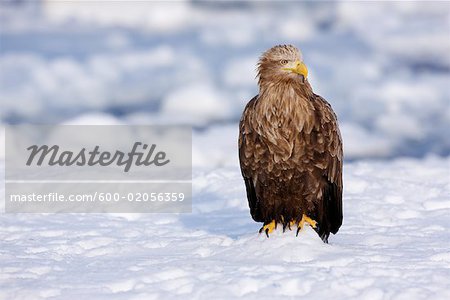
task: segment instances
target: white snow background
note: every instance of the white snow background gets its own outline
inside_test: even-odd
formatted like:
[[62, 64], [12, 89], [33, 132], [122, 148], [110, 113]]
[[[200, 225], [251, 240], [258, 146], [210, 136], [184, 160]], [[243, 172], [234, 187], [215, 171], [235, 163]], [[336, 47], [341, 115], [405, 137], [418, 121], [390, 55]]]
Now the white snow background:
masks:
[[[0, 219], [0, 299], [235, 299], [311, 298], [320, 299], [450, 299], [450, 56], [450, 4], [442, 2], [313, 2], [243, 3], [181, 1], [173, 2], [1, 1], [0, 9], [0, 124], [31, 123], [96, 124], [155, 124], [182, 123], [194, 125], [193, 142], [193, 214], [1, 214]], [[346, 162], [344, 168], [344, 225], [326, 246], [309, 227], [296, 238], [294, 232], [277, 232], [268, 239], [256, 233], [261, 225], [251, 220], [237, 158], [237, 122], [246, 102], [257, 93], [255, 68], [258, 57], [267, 48], [279, 43], [292, 43], [302, 49], [314, 90], [330, 102], [338, 115], [344, 140]], [[4, 178], [4, 151], [0, 149], [0, 178]]]

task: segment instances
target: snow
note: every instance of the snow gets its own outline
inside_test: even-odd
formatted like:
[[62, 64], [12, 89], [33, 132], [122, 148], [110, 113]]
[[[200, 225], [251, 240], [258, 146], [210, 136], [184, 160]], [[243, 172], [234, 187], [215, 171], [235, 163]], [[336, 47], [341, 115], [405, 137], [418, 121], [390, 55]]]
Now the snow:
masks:
[[74, 299], [82, 296], [98, 299], [173, 299], [183, 297], [225, 299], [234, 298], [257, 299], [289, 297], [310, 297], [322, 299], [406, 299], [448, 299], [450, 295], [450, 235], [449, 231], [450, 197], [450, 158], [429, 157], [423, 160], [402, 158], [390, 161], [361, 161], [345, 164], [344, 223], [337, 235], [330, 237], [330, 244], [324, 244], [310, 227], [305, 228], [296, 238], [294, 230], [283, 234], [280, 228], [268, 238], [257, 233], [261, 225], [252, 221], [249, 212], [243, 183], [237, 166], [218, 167], [212, 170], [201, 166], [194, 168], [193, 177], [193, 214], [136, 214], [132, 216], [119, 214], [3, 214], [0, 232], [2, 258], [0, 262], [2, 288], [0, 292], [0, 299]]
[[[168, 123], [176, 116], [181, 121], [200, 127], [207, 127], [217, 123], [236, 123], [244, 106], [257, 92], [256, 74], [255, 70], [258, 57], [264, 50], [276, 44], [291, 43], [300, 47], [310, 72], [309, 79], [316, 92], [324, 97], [333, 105], [341, 122], [345, 123], [344, 137], [347, 142], [347, 159], [407, 156], [424, 157], [427, 153], [450, 155], [450, 146], [447, 130], [450, 125], [450, 55], [450, 45], [448, 21], [449, 3], [400, 2], [390, 3], [365, 2], [301, 3], [201, 3], [186, 1], [166, 3], [145, 1], [129, 5], [123, 3], [61, 2], [54, 1], [14, 3], [6, 2], [0, 4], [1, 8], [0, 95], [0, 123], [19, 123], [23, 122], [58, 123], [86, 114], [105, 113], [131, 123]], [[358, 141], [362, 136], [378, 145], [375, 150]]]
[[183, 116], [185, 113], [193, 118], [187, 121], [194, 124], [199, 123], [197, 120], [201, 120], [205, 123], [212, 120], [219, 120], [229, 118], [232, 109], [223, 96], [217, 94], [210, 84], [196, 84], [186, 87], [182, 87], [173, 92], [168, 94], [166, 99], [162, 105], [161, 112], [166, 115], [170, 119], [179, 119], [178, 116]]

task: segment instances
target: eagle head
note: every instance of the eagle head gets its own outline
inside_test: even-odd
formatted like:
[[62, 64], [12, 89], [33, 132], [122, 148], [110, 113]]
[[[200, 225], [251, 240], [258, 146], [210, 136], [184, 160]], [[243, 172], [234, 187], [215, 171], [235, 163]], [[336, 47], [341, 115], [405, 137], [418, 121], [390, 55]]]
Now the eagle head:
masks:
[[294, 81], [295, 83], [304, 84], [308, 74], [308, 70], [303, 61], [302, 53], [295, 47], [291, 45], [277, 45], [264, 52], [260, 58], [258, 65], [258, 76], [260, 85], [269, 82], [273, 83], [280, 82], [290, 82]]

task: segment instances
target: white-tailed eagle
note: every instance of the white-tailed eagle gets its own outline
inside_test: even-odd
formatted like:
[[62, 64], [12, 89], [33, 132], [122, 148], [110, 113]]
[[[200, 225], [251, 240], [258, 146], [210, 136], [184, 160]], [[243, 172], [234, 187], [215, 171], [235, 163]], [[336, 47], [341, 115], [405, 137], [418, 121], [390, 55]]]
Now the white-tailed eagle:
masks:
[[336, 234], [342, 223], [343, 216], [342, 201], [342, 192], [343, 188], [342, 175], [343, 154], [341, 137], [336, 116], [328, 102], [313, 92], [307, 78], [308, 71], [300, 52], [296, 47], [289, 45], [280, 45], [267, 50], [261, 57], [258, 65], [259, 93], [246, 106], [240, 121], [239, 150], [240, 166], [245, 183], [251, 216], [256, 222], [264, 222], [260, 232], [264, 231], [268, 237], [278, 224], [282, 224], [284, 230], [296, 225], [298, 233], [306, 222], [312, 226], [324, 242], [328, 242], [329, 233]]

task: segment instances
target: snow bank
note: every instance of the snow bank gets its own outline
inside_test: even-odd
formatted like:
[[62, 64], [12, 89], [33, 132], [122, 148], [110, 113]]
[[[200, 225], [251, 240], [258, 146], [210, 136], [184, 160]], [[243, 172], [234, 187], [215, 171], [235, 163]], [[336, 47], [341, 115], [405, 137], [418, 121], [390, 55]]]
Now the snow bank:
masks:
[[307, 226], [296, 238], [293, 230], [283, 234], [279, 228], [269, 239], [257, 233], [261, 225], [251, 221], [243, 183], [237, 166], [217, 169], [195, 168], [193, 176], [193, 214], [154, 214], [131, 216], [100, 214], [28, 214], [2, 215], [0, 233], [2, 247], [0, 299], [70, 299], [82, 295], [97, 299], [210, 298], [228, 299], [232, 298], [259, 299], [289, 297], [309, 297], [323, 299], [406, 299], [446, 299], [450, 296], [448, 270], [450, 266], [449, 239], [450, 159], [430, 157], [424, 160], [402, 159], [385, 162], [362, 162], [345, 164], [344, 223], [337, 235], [330, 237], [330, 244], [324, 244], [312, 229]]

